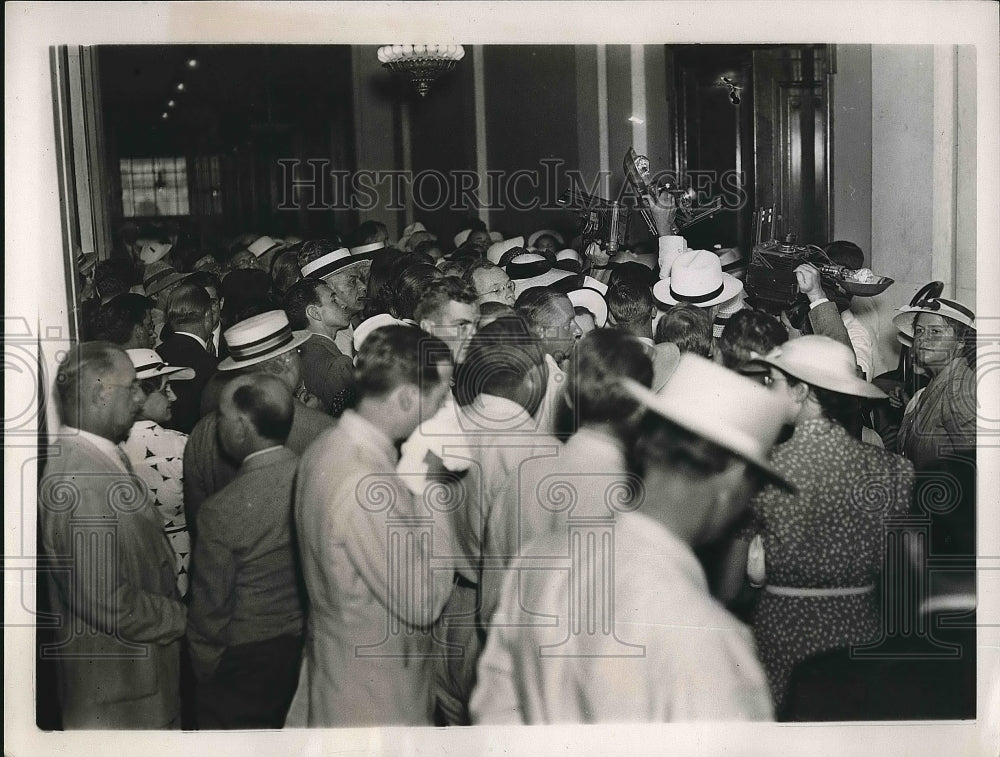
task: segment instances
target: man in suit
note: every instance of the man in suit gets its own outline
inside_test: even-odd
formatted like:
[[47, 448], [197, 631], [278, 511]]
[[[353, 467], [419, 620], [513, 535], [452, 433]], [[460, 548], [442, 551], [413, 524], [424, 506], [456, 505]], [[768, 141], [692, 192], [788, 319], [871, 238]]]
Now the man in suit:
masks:
[[302, 650], [303, 606], [298, 567], [294, 556], [291, 501], [298, 456], [284, 445], [293, 422], [293, 400], [290, 390], [279, 378], [264, 374], [247, 374], [230, 381], [220, 395], [218, 434], [222, 447], [240, 466], [236, 479], [205, 502], [199, 517], [199, 538], [194, 552], [188, 633], [195, 673], [200, 683], [197, 708], [199, 728], [281, 728], [297, 682]]
[[39, 487], [39, 526], [44, 548], [50, 559], [68, 561], [68, 570], [55, 570], [48, 576], [53, 609], [60, 615], [65, 635], [50, 653], [58, 662], [59, 695], [64, 728], [141, 729], [179, 728], [180, 700], [179, 686], [180, 642], [186, 626], [186, 611], [177, 590], [173, 553], [151, 499], [117, 444], [126, 438], [144, 397], [131, 362], [122, 349], [107, 342], [89, 342], [72, 348], [58, 370], [55, 388], [61, 423]]
[[217, 369], [218, 361], [210, 342], [215, 323], [212, 301], [204, 287], [184, 282], [178, 286], [171, 295], [167, 306], [165, 328], [170, 334], [157, 349], [158, 354], [170, 365], [189, 367], [195, 369], [195, 378], [175, 388], [177, 399], [174, 404], [171, 425], [173, 429], [189, 434], [199, 420], [201, 392]]
[[[219, 364], [219, 371], [235, 377], [245, 372], [269, 374], [277, 378], [294, 394], [302, 384], [301, 359], [297, 350], [309, 337], [308, 332], [300, 331], [293, 332], [284, 311], [275, 310], [250, 318], [224, 331], [224, 338], [230, 349], [230, 357]], [[184, 485], [185, 505], [189, 526], [196, 526], [199, 508], [207, 498], [224, 487], [235, 478], [239, 462], [230, 459], [220, 445], [217, 432], [218, 412], [213, 409], [200, 420], [190, 434], [184, 457]], [[307, 406], [296, 399], [293, 403], [292, 426], [285, 445], [297, 454], [302, 454], [312, 441], [333, 424], [333, 419], [327, 414]], [[196, 528], [191, 535], [196, 539]]]
[[296, 481], [295, 514], [303, 573], [310, 600], [303, 671], [286, 726], [430, 725], [431, 721], [431, 658], [442, 651], [430, 631], [450, 593], [451, 572], [430, 569], [431, 547], [413, 520], [424, 513], [396, 475], [397, 445], [440, 406], [449, 388], [451, 361], [447, 346], [419, 329], [405, 325], [390, 325], [374, 330], [359, 348], [357, 371], [359, 401], [356, 409], [348, 410], [302, 457]]
[[338, 333], [350, 327], [351, 316], [335, 295], [330, 285], [321, 279], [304, 278], [294, 284], [285, 295], [283, 305], [292, 328], [310, 331], [310, 337], [300, 348], [303, 378], [307, 390], [320, 399], [326, 411], [338, 418], [354, 398], [353, 361], [339, 349], [335, 340]]

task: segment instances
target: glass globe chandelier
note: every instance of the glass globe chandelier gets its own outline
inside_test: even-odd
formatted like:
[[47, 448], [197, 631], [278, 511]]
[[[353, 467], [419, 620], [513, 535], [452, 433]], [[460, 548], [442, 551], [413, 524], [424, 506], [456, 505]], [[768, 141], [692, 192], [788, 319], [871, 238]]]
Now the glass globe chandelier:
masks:
[[383, 46], [378, 49], [377, 56], [382, 65], [390, 71], [405, 77], [413, 84], [420, 97], [425, 97], [432, 83], [443, 74], [453, 69], [456, 63], [464, 57], [465, 51], [461, 45], [396, 44]]

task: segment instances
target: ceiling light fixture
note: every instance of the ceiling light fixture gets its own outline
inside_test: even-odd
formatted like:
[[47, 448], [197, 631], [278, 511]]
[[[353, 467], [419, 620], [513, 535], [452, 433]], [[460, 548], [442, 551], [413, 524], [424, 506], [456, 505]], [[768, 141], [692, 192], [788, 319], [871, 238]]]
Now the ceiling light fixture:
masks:
[[176, 104], [177, 103], [173, 100], [169, 100], [166, 105], [170, 108], [174, 108]]
[[465, 51], [461, 45], [416, 44], [385, 45], [378, 49], [377, 56], [382, 65], [392, 72], [407, 77], [414, 86], [421, 97], [425, 97], [432, 83], [443, 74], [453, 69], [456, 63], [464, 57]]
[[193, 69], [197, 68], [199, 64], [198, 60], [193, 58], [187, 60], [187, 64], [188, 68]]
[[176, 85], [176, 91], [181, 92], [185, 91], [185, 83], [181, 82]]

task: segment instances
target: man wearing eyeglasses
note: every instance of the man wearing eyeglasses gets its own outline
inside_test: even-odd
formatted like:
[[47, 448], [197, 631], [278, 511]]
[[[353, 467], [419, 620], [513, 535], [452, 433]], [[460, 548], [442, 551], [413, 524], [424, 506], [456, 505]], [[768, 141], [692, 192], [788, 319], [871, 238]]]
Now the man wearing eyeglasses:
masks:
[[186, 626], [186, 610], [177, 590], [174, 556], [151, 498], [117, 443], [125, 440], [145, 398], [131, 361], [121, 348], [106, 342], [90, 342], [72, 348], [58, 370], [54, 389], [62, 428], [54, 439], [39, 488], [39, 527], [47, 557], [64, 562], [68, 567], [48, 575], [52, 606], [60, 618], [61, 634], [55, 649], [63, 728], [140, 729], [179, 728], [180, 702], [179, 686], [180, 640]]
[[515, 300], [515, 286], [504, 270], [486, 260], [481, 260], [474, 265], [464, 274], [464, 279], [474, 286], [477, 294], [477, 302], [481, 305], [488, 302], [498, 302], [513, 308]]

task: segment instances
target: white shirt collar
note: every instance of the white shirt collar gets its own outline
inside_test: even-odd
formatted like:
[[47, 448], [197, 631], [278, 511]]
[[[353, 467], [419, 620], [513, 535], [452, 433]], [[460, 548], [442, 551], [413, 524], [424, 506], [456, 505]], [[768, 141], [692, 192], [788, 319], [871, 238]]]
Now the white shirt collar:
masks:
[[242, 461], [241, 465], [244, 465], [253, 458], [267, 454], [276, 450], [280, 450], [283, 445], [275, 445], [270, 447], [250, 453]]
[[183, 335], [188, 336], [196, 340], [203, 348], [207, 350], [208, 346], [206, 340], [195, 334], [188, 332], [178, 331], [173, 332], [178, 335]]

